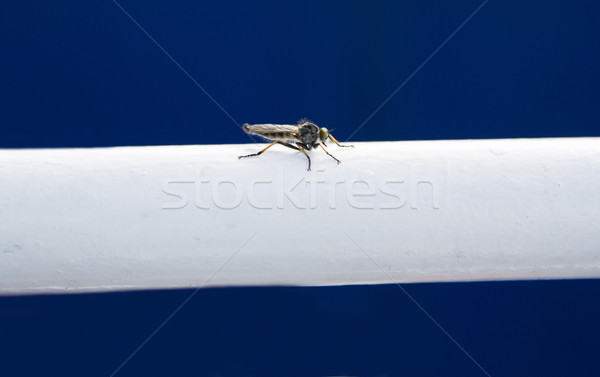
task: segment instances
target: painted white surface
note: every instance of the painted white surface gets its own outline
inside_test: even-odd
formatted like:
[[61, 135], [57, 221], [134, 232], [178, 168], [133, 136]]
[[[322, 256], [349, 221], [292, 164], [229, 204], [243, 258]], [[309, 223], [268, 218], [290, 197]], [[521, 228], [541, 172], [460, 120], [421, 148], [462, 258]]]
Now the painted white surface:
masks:
[[[134, 289], [246, 285], [325, 285], [391, 283], [388, 275], [398, 282], [460, 281], [600, 277], [600, 138], [573, 138], [355, 143], [356, 149], [329, 146], [330, 152], [344, 162], [339, 166], [320, 150], [312, 151], [313, 172], [306, 172], [307, 160], [299, 153], [276, 145], [260, 157], [238, 160], [236, 156], [256, 152], [258, 145], [167, 146], [82, 149], [0, 150], [0, 294], [100, 291]], [[224, 264], [251, 237], [249, 243]], [[362, 252], [344, 233], [362, 247]], [[387, 272], [382, 272], [369, 256]]]

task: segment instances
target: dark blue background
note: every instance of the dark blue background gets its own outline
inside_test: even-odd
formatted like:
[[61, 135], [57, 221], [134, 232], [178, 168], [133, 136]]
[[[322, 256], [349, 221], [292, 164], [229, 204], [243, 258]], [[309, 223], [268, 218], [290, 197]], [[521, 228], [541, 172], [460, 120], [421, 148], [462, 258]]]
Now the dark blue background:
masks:
[[[334, 128], [337, 139], [345, 140], [431, 55], [482, 2], [478, 1], [344, 2], [183, 2], [122, 0], [121, 5], [231, 115], [230, 119], [113, 1], [4, 2], [0, 7], [0, 148], [235, 143], [250, 141], [236, 123], [290, 123], [306, 116], [320, 125]], [[485, 375], [396, 285], [312, 288], [248, 288], [200, 290], [116, 375], [348, 375], [479, 376]], [[600, 136], [600, 41], [599, 4], [594, 1], [490, 1], [353, 137], [353, 141], [468, 138]], [[600, 374], [597, 358], [600, 350], [600, 282], [596, 280], [517, 282], [405, 285], [406, 290], [493, 376], [590, 376]], [[0, 298], [0, 375], [109, 376], [178, 306], [192, 290], [106, 294]]]

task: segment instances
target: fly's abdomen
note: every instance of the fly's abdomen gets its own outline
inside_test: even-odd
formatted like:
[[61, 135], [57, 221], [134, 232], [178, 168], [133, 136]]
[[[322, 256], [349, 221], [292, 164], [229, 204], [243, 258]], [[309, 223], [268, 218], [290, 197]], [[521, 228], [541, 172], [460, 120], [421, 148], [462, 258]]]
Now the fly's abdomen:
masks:
[[269, 139], [276, 140], [284, 140], [282, 141], [295, 139], [295, 134], [291, 132], [267, 132], [269, 133], [260, 134], [260, 135]]

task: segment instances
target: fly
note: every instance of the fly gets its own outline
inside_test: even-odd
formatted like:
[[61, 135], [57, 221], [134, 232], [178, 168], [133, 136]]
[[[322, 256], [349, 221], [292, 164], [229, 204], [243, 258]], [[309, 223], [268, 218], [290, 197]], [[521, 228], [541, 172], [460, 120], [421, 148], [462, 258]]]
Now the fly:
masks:
[[289, 148], [302, 152], [308, 158], [308, 171], [311, 171], [311, 159], [306, 152], [319, 146], [331, 157], [339, 164], [342, 162], [332, 155], [324, 148], [325, 142], [328, 138], [340, 147], [354, 147], [351, 145], [341, 145], [329, 132], [327, 128], [319, 127], [313, 123], [302, 119], [298, 124], [294, 125], [266, 124], [256, 124], [254, 125], [244, 124], [243, 129], [246, 133], [260, 136], [272, 142], [267, 147], [256, 153], [242, 156], [238, 156], [238, 159], [260, 155], [272, 146], [276, 144], [280, 144]]

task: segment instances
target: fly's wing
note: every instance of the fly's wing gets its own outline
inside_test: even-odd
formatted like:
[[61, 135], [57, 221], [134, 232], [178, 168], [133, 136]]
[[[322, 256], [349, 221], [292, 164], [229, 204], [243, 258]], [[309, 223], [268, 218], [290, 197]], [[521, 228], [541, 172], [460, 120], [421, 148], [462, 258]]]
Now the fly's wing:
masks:
[[254, 134], [259, 135], [271, 133], [276, 132], [293, 132], [297, 131], [298, 127], [297, 125], [270, 124], [253, 124], [255, 125], [244, 124], [244, 131], [250, 134]]
[[298, 125], [267, 124], [257, 124], [253, 125], [245, 124], [243, 126], [243, 130], [249, 134], [257, 135], [270, 140], [280, 140], [282, 141], [293, 140], [296, 138], [292, 135], [298, 131]]

